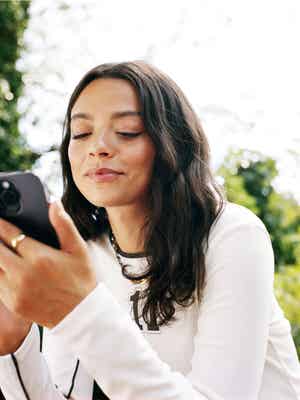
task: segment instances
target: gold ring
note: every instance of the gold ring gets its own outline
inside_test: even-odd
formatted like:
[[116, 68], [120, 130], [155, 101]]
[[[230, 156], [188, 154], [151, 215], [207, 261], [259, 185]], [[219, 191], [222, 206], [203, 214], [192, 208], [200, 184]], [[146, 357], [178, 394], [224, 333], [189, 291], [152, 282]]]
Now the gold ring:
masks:
[[22, 233], [21, 233], [14, 238], [10, 240], [12, 241], [10, 243], [12, 248], [15, 250], [17, 249], [17, 245], [26, 238], [26, 235]]

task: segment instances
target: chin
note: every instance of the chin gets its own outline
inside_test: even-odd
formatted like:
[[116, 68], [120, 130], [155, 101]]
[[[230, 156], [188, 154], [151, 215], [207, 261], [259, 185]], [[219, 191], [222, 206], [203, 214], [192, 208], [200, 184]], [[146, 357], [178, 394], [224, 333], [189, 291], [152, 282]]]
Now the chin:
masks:
[[118, 207], [127, 206], [135, 204], [140, 196], [135, 196], [128, 197], [128, 190], [122, 191], [117, 191], [101, 190], [94, 189], [96, 190], [91, 190], [91, 188], [85, 188], [80, 191], [85, 198], [92, 204], [97, 207], [102, 207], [106, 208], [111, 207]]
[[98, 197], [91, 197], [85, 196], [89, 202], [96, 206], [97, 207], [105, 207], [103, 208], [112, 207], [118, 207], [126, 205], [128, 205], [128, 202], [124, 201], [124, 195], [122, 198], [114, 199], [113, 198], [99, 199], [99, 195]]

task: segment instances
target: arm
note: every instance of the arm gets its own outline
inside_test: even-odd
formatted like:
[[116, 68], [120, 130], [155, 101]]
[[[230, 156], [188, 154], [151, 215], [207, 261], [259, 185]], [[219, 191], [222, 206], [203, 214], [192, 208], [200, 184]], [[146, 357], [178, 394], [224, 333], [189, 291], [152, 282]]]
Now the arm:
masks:
[[[58, 390], [57, 386], [53, 384], [46, 361], [42, 353], [40, 353], [40, 336], [37, 324], [33, 324], [30, 331], [22, 344], [15, 353], [0, 356], [0, 387], [6, 400], [63, 400], [68, 393], [63, 393]], [[60, 367], [65, 369], [65, 366], [61, 365]]]
[[198, 332], [194, 339], [195, 350], [192, 360], [192, 368], [187, 376], [175, 371], [162, 361], [143, 336], [136, 325], [124, 311], [105, 285], [101, 283], [69, 314], [51, 330], [52, 335], [57, 337], [77, 355], [90, 375], [94, 377], [105, 393], [110, 399], [136, 400], [257, 400], [263, 369], [267, 343], [268, 326], [273, 286], [274, 260], [272, 248], [269, 237], [262, 227], [252, 226], [248, 224], [225, 232], [213, 240], [207, 255], [207, 281], [202, 302], [199, 309]]
[[198, 325], [199, 332], [194, 341], [195, 349], [195, 355], [192, 361], [192, 370], [188, 375], [188, 380], [204, 382], [209, 387], [213, 388], [225, 400], [258, 400], [265, 361], [273, 292], [274, 272], [274, 257], [271, 242], [267, 231], [263, 227], [241, 225], [225, 231], [212, 242], [207, 258], [209, 268], [204, 296], [200, 310]]
[[[41, 326], [53, 327], [67, 315], [96, 285], [96, 278], [86, 244], [80, 235], [69, 215], [64, 211], [63, 206], [50, 207], [49, 218], [57, 233], [60, 244], [59, 250], [38, 241], [28, 236], [18, 248], [18, 255], [11, 247], [10, 238], [15, 238], [21, 232], [18, 227], [5, 220], [0, 218], [0, 236], [3, 241], [0, 245], [0, 292], [1, 301], [13, 314], [17, 314], [23, 321], [34, 321]], [[39, 337], [36, 325], [23, 343], [14, 354], [8, 354], [15, 349], [7, 348], [6, 343], [11, 341], [5, 337], [10, 331], [4, 324], [1, 340], [4, 344], [0, 364], [0, 384], [5, 396], [14, 400], [28, 398], [48, 400], [61, 399], [63, 395], [59, 393], [53, 385], [49, 372], [57, 372], [49, 369], [45, 358], [39, 351]], [[73, 354], [67, 353], [65, 358], [68, 363], [62, 363], [59, 367], [59, 377], [69, 376], [74, 367], [73, 362], [69, 364], [69, 359], [74, 360]], [[92, 377], [85, 380], [84, 392], [80, 389], [82, 380], [78, 382], [76, 397], [88, 400], [91, 396], [89, 392], [86, 396]], [[59, 382], [61, 387], [65, 388], [69, 381], [67, 379], [64, 385]], [[57, 373], [54, 378], [57, 382]], [[11, 332], [15, 331], [12, 326]], [[16, 388], [11, 387], [14, 383]]]

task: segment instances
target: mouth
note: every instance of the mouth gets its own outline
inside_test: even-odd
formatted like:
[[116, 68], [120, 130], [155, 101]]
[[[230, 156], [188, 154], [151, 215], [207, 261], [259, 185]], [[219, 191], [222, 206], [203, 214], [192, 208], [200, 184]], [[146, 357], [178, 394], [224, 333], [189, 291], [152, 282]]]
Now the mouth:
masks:
[[92, 168], [86, 172], [86, 175], [91, 176], [99, 175], [114, 174], [123, 174], [123, 172], [115, 170], [108, 168]]
[[88, 176], [92, 181], [97, 182], [110, 182], [115, 180], [119, 178], [123, 174], [115, 172], [109, 172], [107, 173], [99, 173], [89, 174]]

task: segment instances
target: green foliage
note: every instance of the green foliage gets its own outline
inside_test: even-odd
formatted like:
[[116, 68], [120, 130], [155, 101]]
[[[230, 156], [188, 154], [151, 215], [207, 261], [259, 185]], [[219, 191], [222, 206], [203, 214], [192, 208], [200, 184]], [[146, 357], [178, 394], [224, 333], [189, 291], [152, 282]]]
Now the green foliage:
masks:
[[256, 199], [248, 193], [245, 187], [245, 183], [243, 177], [237, 174], [237, 168], [231, 164], [232, 161], [230, 153], [225, 160], [222, 166], [218, 169], [218, 174], [224, 178], [227, 197], [229, 201], [242, 205], [248, 208], [257, 214], [259, 210], [256, 204]]
[[40, 155], [31, 151], [26, 143], [25, 139], [20, 136], [18, 125], [21, 116], [17, 109], [17, 103], [18, 99], [22, 93], [23, 85], [22, 76], [21, 72], [16, 69], [16, 62], [20, 55], [23, 45], [23, 34], [28, 22], [28, 15], [29, 1], [20, 1], [12, 0], [10, 1], [0, 1], [0, 24], [1, 28], [0, 35], [0, 171], [17, 170], [25, 170], [30, 168], [34, 162]]
[[275, 256], [275, 279], [274, 288], [276, 297], [286, 317], [291, 322], [292, 333], [298, 354], [300, 359], [300, 206], [291, 195], [276, 192], [271, 182], [278, 174], [275, 161], [269, 157], [265, 156], [258, 152], [252, 152], [244, 150], [230, 151], [223, 164], [216, 173], [224, 178], [224, 185], [228, 200], [246, 207], [252, 210], [264, 223], [270, 235]]
[[287, 266], [279, 272], [275, 274], [275, 285], [274, 283], [276, 297], [280, 305], [283, 310], [286, 317], [291, 323], [293, 337], [296, 347], [299, 359], [300, 359], [300, 291], [300, 264], [294, 266]]
[[300, 232], [300, 207], [294, 198], [290, 195], [281, 194], [275, 191], [272, 182], [278, 174], [275, 160], [258, 152], [244, 150], [240, 150], [236, 152], [230, 151], [223, 164], [216, 173], [223, 177], [225, 182], [225, 188], [228, 200], [237, 203], [246, 207], [253, 211], [264, 223], [270, 234], [275, 255], [276, 270], [285, 265], [292, 265], [300, 262], [299, 254]]

